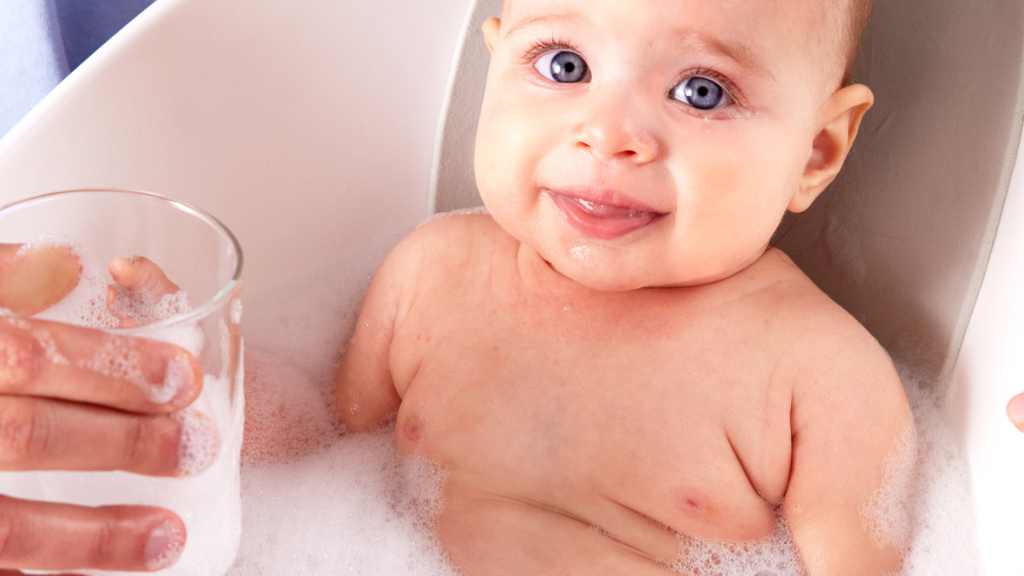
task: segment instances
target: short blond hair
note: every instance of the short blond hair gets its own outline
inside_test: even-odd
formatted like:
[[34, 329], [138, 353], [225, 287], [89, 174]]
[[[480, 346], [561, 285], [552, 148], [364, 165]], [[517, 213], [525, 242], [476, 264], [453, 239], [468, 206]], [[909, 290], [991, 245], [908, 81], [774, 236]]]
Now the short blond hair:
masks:
[[847, 24], [841, 28], [843, 34], [841, 47], [845, 52], [845, 68], [843, 80], [844, 85], [849, 84], [852, 78], [854, 65], [863, 35], [870, 17], [873, 5], [873, 0], [851, 0], [847, 12]]

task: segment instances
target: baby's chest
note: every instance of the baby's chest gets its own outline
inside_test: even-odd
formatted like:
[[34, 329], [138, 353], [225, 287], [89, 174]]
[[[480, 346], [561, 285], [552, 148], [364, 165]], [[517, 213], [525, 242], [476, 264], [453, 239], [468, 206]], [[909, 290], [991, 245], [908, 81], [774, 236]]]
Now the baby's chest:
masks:
[[[779, 492], [786, 476], [775, 471], [788, 470], [788, 413], [782, 400], [772, 396], [759, 360], [729, 359], [727, 346], [716, 354], [709, 338], [677, 333], [672, 337], [612, 324], [597, 328], [539, 322], [527, 318], [493, 317], [489, 323], [435, 324], [435, 329], [400, 336], [408, 345], [405, 352], [417, 360], [415, 375], [406, 383], [396, 431], [400, 449], [442, 462], [456, 473], [497, 494], [514, 494], [583, 516], [599, 513], [609, 503], [680, 531], [693, 532], [695, 526], [722, 526], [724, 519], [749, 518], [752, 510], [763, 521], [766, 505], [759, 491]], [[717, 537], [738, 536], [730, 531]]]

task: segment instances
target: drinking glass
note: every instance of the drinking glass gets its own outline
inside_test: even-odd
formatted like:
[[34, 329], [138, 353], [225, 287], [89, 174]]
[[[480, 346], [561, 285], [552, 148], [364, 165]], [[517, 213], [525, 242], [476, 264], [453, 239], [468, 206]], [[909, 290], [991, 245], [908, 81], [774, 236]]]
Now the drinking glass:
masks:
[[[135, 504], [160, 506], [175, 511], [187, 525], [187, 543], [176, 565], [160, 573], [170, 576], [222, 576], [231, 566], [239, 544], [241, 524], [239, 470], [244, 408], [240, 286], [243, 253], [233, 234], [214, 217], [192, 206], [150, 193], [109, 190], [79, 190], [42, 195], [0, 208], [0, 243], [61, 247], [77, 255], [84, 269], [78, 287], [56, 305], [33, 316], [101, 328], [112, 335], [148, 338], [174, 343], [188, 350], [200, 361], [204, 374], [202, 393], [184, 413], [215, 424], [220, 443], [212, 464], [205, 471], [186, 477], [156, 478], [119, 471], [105, 472], [33, 471], [25, 472], [0, 472], [0, 494], [21, 498], [88, 505]], [[158, 265], [170, 280], [185, 292], [179, 292], [161, 314], [136, 327], [122, 328], [112, 325], [103, 301], [89, 309], [89, 288], [105, 290], [113, 282], [106, 269], [110, 259], [143, 256]], [[14, 314], [0, 308], [0, 314]]]

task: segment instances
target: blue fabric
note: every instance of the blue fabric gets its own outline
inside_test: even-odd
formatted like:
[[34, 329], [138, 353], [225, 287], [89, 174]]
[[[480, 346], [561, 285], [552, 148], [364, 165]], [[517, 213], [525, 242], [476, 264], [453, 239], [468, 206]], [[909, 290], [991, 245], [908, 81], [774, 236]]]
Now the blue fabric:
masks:
[[0, 0], [0, 137], [7, 133], [26, 113], [67, 75], [123, 26], [155, 0]]
[[55, 6], [68, 67], [73, 70], [107, 40], [155, 0], [51, 0]]

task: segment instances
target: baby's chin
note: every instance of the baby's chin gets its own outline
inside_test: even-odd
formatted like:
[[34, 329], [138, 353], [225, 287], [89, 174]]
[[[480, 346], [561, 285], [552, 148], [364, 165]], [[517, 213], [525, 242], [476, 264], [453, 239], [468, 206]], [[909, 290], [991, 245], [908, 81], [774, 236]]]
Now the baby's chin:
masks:
[[672, 279], [652, 275], [629, 265], [614, 261], [602, 261], [598, 257], [586, 261], [578, 256], [561, 257], [554, 255], [550, 258], [542, 254], [543, 258], [554, 271], [568, 279], [582, 286], [593, 290], [605, 292], [622, 292], [652, 287], [674, 284]]
[[555, 254], [549, 257], [542, 253], [541, 256], [555, 272], [587, 288], [605, 292], [620, 292], [648, 288], [694, 287], [714, 283], [728, 278], [747, 268], [763, 254], [763, 252], [754, 257], [740, 262], [722, 262], [717, 266], [701, 269], [659, 260], [655, 262], [637, 262], [638, 258], [631, 262], [612, 259], [605, 261], [598, 257], [587, 260]]

